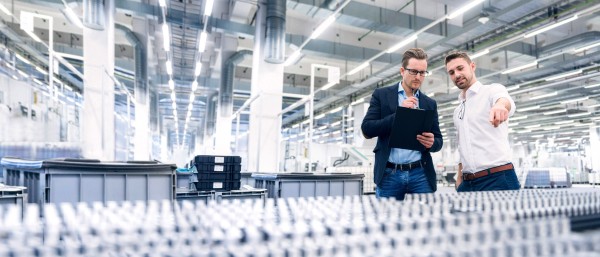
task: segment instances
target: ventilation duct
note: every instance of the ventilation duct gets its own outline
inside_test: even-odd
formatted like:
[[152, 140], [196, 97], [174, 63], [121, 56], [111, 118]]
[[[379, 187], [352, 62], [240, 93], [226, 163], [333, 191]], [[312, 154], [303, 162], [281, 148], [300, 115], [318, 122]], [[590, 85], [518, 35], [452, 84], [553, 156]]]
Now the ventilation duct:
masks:
[[215, 128], [216, 122], [216, 100], [217, 92], [214, 92], [207, 97], [207, 102], [205, 120], [205, 135], [208, 137], [214, 135]]
[[286, 1], [278, 0], [269, 0], [267, 4], [267, 9], [265, 39], [265, 62], [280, 64], [285, 61], [285, 29]]
[[341, 2], [341, 0], [325, 0], [321, 6], [321, 8], [326, 8], [330, 10], [334, 11]]
[[142, 43], [134, 33], [127, 27], [120, 24], [115, 24], [115, 28], [123, 31], [126, 37], [129, 42], [134, 48], [135, 70], [135, 78], [136, 88], [141, 89], [140, 91], [147, 92], [147, 85], [146, 80], [147, 76], [146, 57], [146, 51]]
[[235, 74], [235, 68], [238, 63], [242, 61], [245, 55], [252, 55], [253, 52], [250, 50], [241, 50], [232, 55], [225, 63], [223, 71], [221, 83], [219, 100], [220, 104], [219, 105], [220, 117], [228, 117], [232, 115], [233, 109], [233, 81]]
[[[83, 0], [83, 8], [84, 14], [83, 21], [83, 25], [88, 28], [96, 30], [104, 30], [105, 26], [105, 9], [104, 0]], [[112, 0], [107, 0], [110, 1]]]

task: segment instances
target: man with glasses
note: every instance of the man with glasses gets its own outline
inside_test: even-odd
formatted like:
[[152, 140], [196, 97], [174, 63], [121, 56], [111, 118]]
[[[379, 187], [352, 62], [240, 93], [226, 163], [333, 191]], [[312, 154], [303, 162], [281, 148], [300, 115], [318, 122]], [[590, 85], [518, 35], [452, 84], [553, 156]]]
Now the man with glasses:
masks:
[[458, 192], [497, 190], [518, 190], [520, 186], [513, 165], [510, 161], [511, 154], [508, 139], [508, 117], [514, 114], [516, 108], [513, 100], [504, 86], [500, 84], [485, 85], [478, 81], [475, 75], [476, 66], [465, 52], [457, 51], [452, 51], [445, 58], [446, 69], [452, 81], [461, 91], [459, 95], [460, 105], [455, 109], [453, 119], [457, 129], [458, 147], [460, 158], [457, 177], [456, 186]]
[[[377, 197], [394, 197], [399, 200], [403, 200], [406, 193], [431, 193], [436, 191], [436, 175], [430, 152], [438, 152], [442, 146], [442, 137], [439, 127], [436, 102], [419, 90], [424, 79], [429, 73], [427, 69], [427, 55], [421, 48], [414, 48], [406, 51], [403, 55], [400, 71], [402, 82], [390, 86], [376, 89], [373, 93], [368, 110], [362, 122], [361, 127], [363, 134], [367, 139], [377, 137], [377, 143], [373, 151], [375, 155], [374, 176]], [[396, 110], [398, 106], [409, 108], [416, 108], [435, 111], [434, 119], [430, 132], [425, 132], [415, 138], [424, 146], [425, 150], [419, 151], [395, 148], [390, 148], [388, 145], [391, 133], [395, 133], [392, 129]], [[411, 123], [407, 119], [405, 123]]]

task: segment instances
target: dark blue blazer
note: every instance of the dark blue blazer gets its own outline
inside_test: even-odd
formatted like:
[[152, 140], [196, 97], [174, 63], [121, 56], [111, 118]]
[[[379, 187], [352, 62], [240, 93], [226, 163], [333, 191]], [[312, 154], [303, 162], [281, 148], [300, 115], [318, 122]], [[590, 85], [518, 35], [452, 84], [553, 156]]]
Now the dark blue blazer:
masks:
[[[386, 87], [376, 89], [373, 93], [367, 113], [362, 122], [361, 127], [363, 135], [368, 139], [377, 137], [377, 143], [373, 151], [375, 153], [374, 176], [374, 180], [375, 184], [379, 184], [383, 178], [386, 166], [391, 150], [388, 146], [390, 135], [392, 128], [396, 109], [398, 106], [398, 97], [399, 82], [398, 84]], [[422, 156], [421, 160], [424, 165], [426, 175], [431, 186], [435, 192], [437, 188], [436, 175], [430, 152], [437, 152], [442, 148], [443, 142], [442, 136], [439, 127], [437, 108], [437, 103], [432, 99], [423, 93], [419, 93], [419, 108], [427, 110], [435, 110], [434, 121], [430, 132], [434, 134], [434, 143], [431, 148], [421, 152]]]

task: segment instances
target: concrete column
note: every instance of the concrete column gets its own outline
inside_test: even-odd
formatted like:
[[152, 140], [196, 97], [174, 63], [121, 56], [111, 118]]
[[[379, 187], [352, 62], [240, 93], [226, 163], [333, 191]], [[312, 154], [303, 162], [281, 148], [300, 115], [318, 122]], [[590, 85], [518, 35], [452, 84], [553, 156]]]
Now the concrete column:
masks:
[[113, 17], [114, 13], [114, 0], [107, 0], [104, 2], [105, 18], [105, 26], [103, 30], [97, 30], [86, 28], [83, 29], [84, 47], [83, 55], [84, 59], [84, 100], [82, 118], [82, 150], [84, 158], [91, 158], [109, 161], [114, 160], [115, 150], [114, 109], [114, 83], [108, 74], [112, 75], [114, 71], [114, 21]]
[[135, 124], [134, 147], [134, 160], [149, 160], [150, 156], [151, 142], [151, 137], [149, 119], [150, 106], [149, 91], [146, 70], [143, 66], [147, 65], [147, 55], [145, 50], [148, 44], [147, 40], [148, 36], [146, 22], [141, 19], [137, 18], [132, 21], [133, 28], [132, 30], [137, 32], [136, 35], [139, 41], [140, 46], [136, 46], [135, 63], [136, 67], [135, 96]]
[[[216, 111], [217, 111], [215, 136], [216, 136], [215, 153], [218, 154], [227, 155], [231, 154], [232, 123], [231, 116], [233, 112], [233, 107], [231, 103], [223, 103], [224, 98], [233, 99], [233, 92], [228, 90], [224, 85], [226, 78], [224, 77], [227, 67], [229, 58], [236, 53], [238, 42], [237, 38], [234, 38], [223, 35], [222, 39], [221, 58], [221, 85], [219, 93], [218, 104]], [[228, 75], [234, 76], [232, 73]], [[226, 97], [222, 96], [226, 95]]]
[[253, 53], [253, 65], [251, 87], [251, 97], [260, 94], [257, 100], [252, 103], [250, 107], [249, 141], [248, 150], [248, 171], [255, 172], [277, 172], [279, 137], [280, 139], [281, 117], [277, 115], [282, 111], [283, 74], [283, 64], [275, 64], [264, 62], [265, 29], [266, 9], [264, 2], [260, 2], [256, 20], [256, 24], [255, 43]]
[[369, 140], [365, 139], [362, 133], [361, 126], [363, 120], [365, 115], [366, 115], [369, 105], [369, 103], [360, 103], [358, 104], [353, 106], [354, 114], [353, 112], [354, 122], [354, 146], [359, 147], [367, 147], [372, 144], [368, 144], [369, 142], [374, 140]]

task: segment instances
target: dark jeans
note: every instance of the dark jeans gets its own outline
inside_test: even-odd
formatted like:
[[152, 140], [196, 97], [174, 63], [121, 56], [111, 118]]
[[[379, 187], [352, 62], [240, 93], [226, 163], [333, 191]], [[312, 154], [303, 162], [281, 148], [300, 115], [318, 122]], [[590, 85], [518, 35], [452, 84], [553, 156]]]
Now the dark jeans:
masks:
[[482, 177], [472, 180], [467, 181], [463, 181], [457, 188], [457, 192], [487, 191], [498, 190], [516, 190], [520, 189], [520, 184], [515, 173], [514, 169], [504, 171], [495, 173]]
[[385, 197], [394, 197], [398, 200], [404, 200], [405, 194], [410, 193], [433, 193], [431, 186], [429, 184], [423, 168], [421, 166], [407, 171], [405, 170], [395, 170], [392, 168], [386, 168], [384, 176], [381, 182], [376, 186], [376, 195], [378, 198]]

